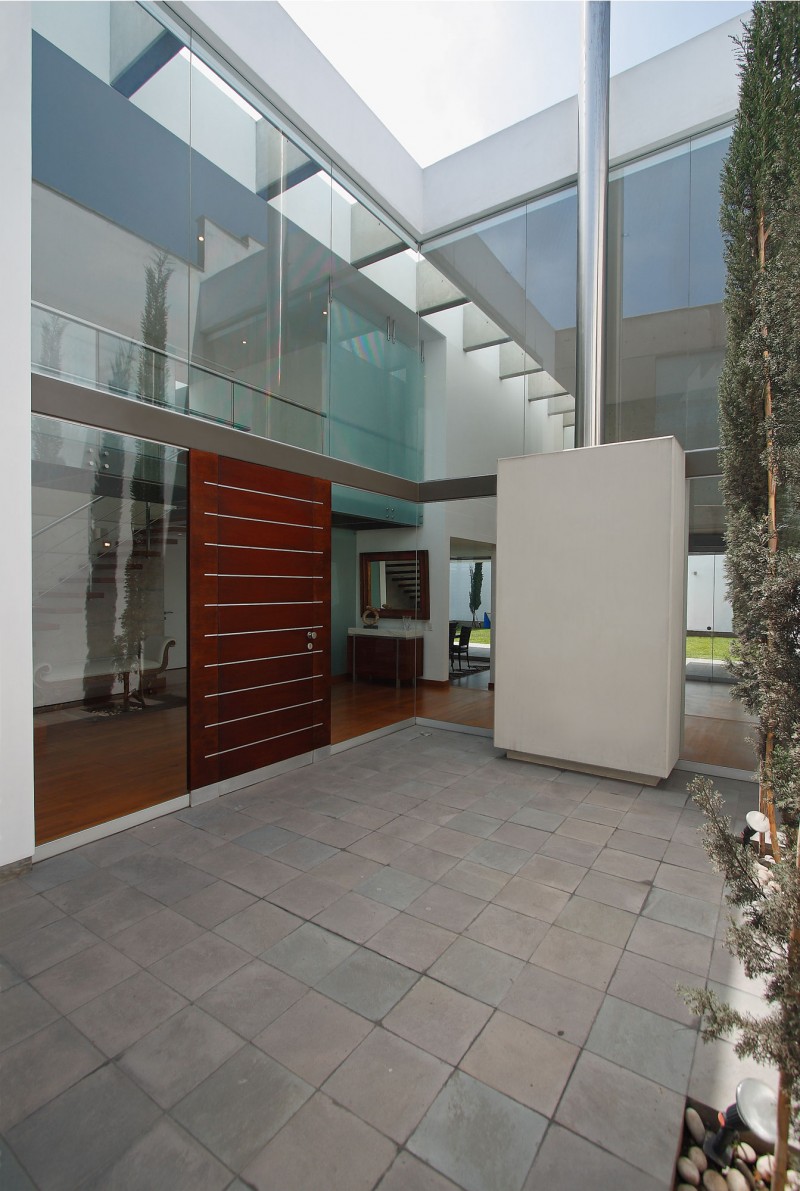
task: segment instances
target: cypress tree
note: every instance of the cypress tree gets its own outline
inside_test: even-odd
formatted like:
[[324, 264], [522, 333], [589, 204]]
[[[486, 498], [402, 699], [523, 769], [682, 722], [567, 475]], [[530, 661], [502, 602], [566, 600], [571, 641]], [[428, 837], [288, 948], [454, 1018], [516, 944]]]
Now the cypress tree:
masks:
[[706, 990], [686, 994], [695, 1011], [704, 1014], [703, 1038], [735, 1034], [737, 1053], [777, 1066], [779, 1074], [775, 1191], [785, 1187], [790, 1121], [800, 1126], [800, 931], [797, 818], [800, 807], [800, 386], [800, 5], [757, 1], [738, 47], [740, 74], [739, 108], [723, 173], [721, 222], [726, 244], [727, 353], [720, 383], [720, 427], [729, 597], [733, 606], [735, 693], [758, 721], [759, 807], [769, 817], [774, 863], [767, 867], [734, 841], [720, 799], [706, 779], [695, 784], [695, 800], [706, 813], [705, 845], [714, 863], [728, 877], [728, 902], [739, 910], [728, 936], [726, 945], [742, 960], [747, 976], [765, 978], [769, 1012], [763, 1018], [736, 1011]]

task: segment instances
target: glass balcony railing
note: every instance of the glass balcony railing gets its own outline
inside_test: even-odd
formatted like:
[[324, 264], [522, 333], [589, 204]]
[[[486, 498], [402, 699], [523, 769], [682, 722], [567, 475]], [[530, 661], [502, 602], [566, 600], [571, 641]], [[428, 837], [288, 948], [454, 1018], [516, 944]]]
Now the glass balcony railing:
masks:
[[69, 380], [101, 391], [155, 405], [322, 454], [326, 443], [326, 413], [312, 410], [182, 358], [178, 353], [164, 351], [106, 330], [52, 308], [33, 303], [32, 308], [32, 370]]

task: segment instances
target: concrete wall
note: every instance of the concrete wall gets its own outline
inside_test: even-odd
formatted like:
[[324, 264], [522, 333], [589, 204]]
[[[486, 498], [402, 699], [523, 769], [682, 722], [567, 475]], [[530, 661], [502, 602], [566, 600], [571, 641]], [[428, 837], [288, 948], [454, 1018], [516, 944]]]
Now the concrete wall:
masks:
[[493, 634], [496, 658], [495, 744], [528, 758], [548, 758], [568, 768], [602, 770], [654, 780], [668, 775], [678, 758], [682, 717], [686, 492], [683, 451], [673, 437], [501, 461], [498, 478], [498, 520], [496, 617]]
[[30, 120], [31, 64], [30, 3], [0, 4], [0, 109], [6, 117], [0, 123], [0, 159], [3, 163], [3, 207], [5, 223], [14, 233], [6, 237], [3, 256], [3, 285], [0, 291], [0, 352], [3, 362], [4, 391], [3, 412], [3, 465], [0, 469], [0, 506], [5, 511], [4, 528], [5, 581], [0, 586], [0, 749], [0, 868], [31, 856], [34, 850], [32, 721], [31, 716], [31, 533], [30, 476], [30, 319], [31, 127]]

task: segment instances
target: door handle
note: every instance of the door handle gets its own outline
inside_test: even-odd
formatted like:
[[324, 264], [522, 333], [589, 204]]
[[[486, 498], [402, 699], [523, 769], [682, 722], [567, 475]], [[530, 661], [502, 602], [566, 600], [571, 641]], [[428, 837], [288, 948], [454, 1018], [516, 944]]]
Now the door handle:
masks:
[[309, 631], [306, 636], [311, 640], [316, 640], [317, 636], [316, 632]]
[[307, 650], [313, 650], [314, 647], [312, 642], [309, 642], [307, 645]]

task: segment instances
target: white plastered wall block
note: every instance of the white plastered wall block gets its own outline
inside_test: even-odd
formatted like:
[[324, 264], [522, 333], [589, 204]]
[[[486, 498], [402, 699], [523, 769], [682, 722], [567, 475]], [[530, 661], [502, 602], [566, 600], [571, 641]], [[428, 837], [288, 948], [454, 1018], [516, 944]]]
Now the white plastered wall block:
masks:
[[678, 758], [682, 724], [686, 504], [684, 454], [676, 439], [669, 437], [500, 461], [498, 480], [498, 528], [495, 638], [495, 744], [526, 759], [550, 761], [563, 767], [629, 776], [653, 783], [669, 774]]

